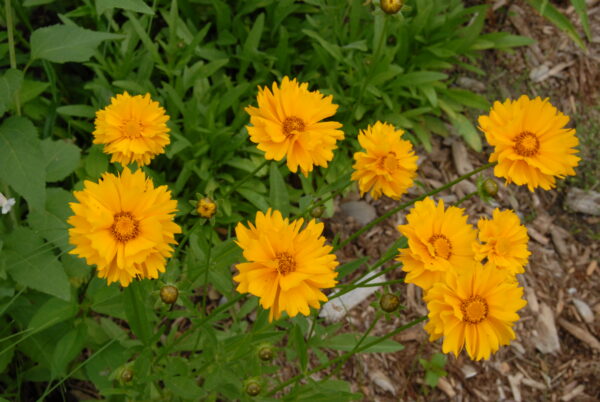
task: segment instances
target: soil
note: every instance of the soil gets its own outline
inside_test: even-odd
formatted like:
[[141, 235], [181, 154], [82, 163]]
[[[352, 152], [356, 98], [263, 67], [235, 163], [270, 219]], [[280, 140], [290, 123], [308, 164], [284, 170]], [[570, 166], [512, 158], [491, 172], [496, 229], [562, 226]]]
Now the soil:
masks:
[[[500, 1], [495, 1], [487, 20], [491, 31], [502, 30], [533, 37], [537, 44], [507, 52], [487, 52], [480, 65], [488, 73], [486, 77], [471, 76], [461, 81], [473, 86], [467, 89], [485, 88], [482, 94], [490, 100], [512, 98], [525, 94], [550, 98], [551, 103], [572, 118], [571, 126], [577, 127], [582, 159], [575, 178], [564, 181], [553, 191], [531, 191], [514, 185], [500, 186], [498, 196], [488, 204], [475, 197], [461, 203], [473, 224], [481, 216], [490, 217], [494, 207], [513, 209], [526, 223], [530, 237], [529, 248], [532, 253], [526, 272], [518, 278], [524, 288], [528, 305], [520, 312], [521, 318], [515, 327], [517, 339], [501, 349], [488, 361], [474, 362], [463, 352], [458, 358], [448, 354], [445, 370], [449, 373], [434, 389], [424, 384], [425, 372], [418, 359], [429, 359], [441, 350], [441, 341], [430, 343], [421, 324], [394, 337], [406, 347], [398, 353], [354, 355], [345, 365], [341, 377], [352, 383], [353, 390], [364, 394], [364, 400], [375, 401], [420, 400], [440, 400], [591, 401], [600, 399], [600, 273], [598, 262], [600, 219], [570, 211], [564, 205], [566, 191], [571, 187], [597, 188], [599, 177], [597, 161], [600, 139], [597, 134], [600, 123], [598, 108], [600, 75], [600, 3], [588, 0], [592, 41], [586, 41], [587, 51], [580, 49], [570, 38], [541, 17], [523, 1]], [[480, 154], [454, 145], [458, 157], [453, 159], [453, 139], [437, 137], [432, 153], [418, 152], [421, 161], [418, 180], [430, 189], [458, 177], [463, 163], [476, 167], [487, 162], [488, 147]], [[337, 253], [342, 263], [370, 255], [372, 264], [398, 238], [397, 225], [404, 222], [404, 213], [398, 213]], [[372, 333], [381, 336], [427, 312], [419, 290], [412, 285], [394, 284], [387, 289], [400, 296], [405, 309], [390, 320], [379, 320]], [[347, 331], [364, 332], [373, 320], [380, 291], [349, 311], [343, 321]], [[328, 222], [329, 230], [343, 239], [361, 226], [339, 210]], [[459, 199], [474, 189], [476, 177], [436, 196], [450, 203]], [[376, 209], [378, 217], [398, 204], [385, 198], [373, 202], [367, 195], [366, 201]], [[574, 10], [565, 2], [556, 3], [583, 33]], [[588, 305], [592, 313], [591, 321], [583, 318], [575, 303]], [[402, 279], [403, 273], [396, 270], [385, 279]], [[415, 188], [405, 199], [421, 194], [427, 190]], [[337, 203], [359, 199], [354, 193]], [[492, 170], [481, 173], [482, 177], [493, 177]], [[553, 342], [558, 342], [559, 349], [551, 352]]]

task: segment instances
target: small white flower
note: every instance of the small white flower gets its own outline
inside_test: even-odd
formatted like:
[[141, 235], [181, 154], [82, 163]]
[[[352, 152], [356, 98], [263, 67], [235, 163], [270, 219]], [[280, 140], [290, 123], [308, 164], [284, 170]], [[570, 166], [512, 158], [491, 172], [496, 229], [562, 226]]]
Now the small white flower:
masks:
[[11, 198], [7, 199], [1, 192], [0, 195], [0, 207], [2, 208], [1, 213], [3, 214], [7, 214], [15, 203], [15, 199]]

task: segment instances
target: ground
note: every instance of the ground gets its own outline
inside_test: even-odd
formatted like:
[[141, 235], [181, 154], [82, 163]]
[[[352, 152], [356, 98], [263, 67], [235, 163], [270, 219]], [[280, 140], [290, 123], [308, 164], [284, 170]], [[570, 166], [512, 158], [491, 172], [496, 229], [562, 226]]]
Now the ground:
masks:
[[[593, 38], [586, 51], [579, 48], [564, 34], [538, 15], [523, 1], [495, 1], [495, 5], [511, 4], [509, 13], [505, 5], [489, 13], [490, 30], [505, 30], [529, 36], [537, 40], [535, 45], [512, 52], [488, 52], [482, 61], [482, 68], [488, 73], [486, 77], [471, 76], [458, 81], [478, 91], [491, 100], [524, 95], [548, 97], [555, 106], [572, 117], [571, 126], [577, 128], [582, 160], [575, 177], [562, 182], [555, 190], [530, 192], [525, 188], [501, 185], [497, 198], [490, 205], [474, 197], [462, 203], [474, 224], [479, 216], [490, 216], [495, 206], [514, 209], [528, 225], [531, 255], [526, 273], [520, 277], [528, 304], [521, 312], [521, 319], [516, 326], [517, 339], [485, 362], [473, 362], [463, 353], [457, 358], [448, 355], [447, 375], [434, 390], [424, 385], [424, 371], [418, 361], [441, 351], [441, 342], [429, 343], [422, 324], [394, 338], [405, 345], [404, 351], [384, 355], [364, 354], [355, 356], [346, 363], [342, 377], [351, 382], [354, 390], [363, 393], [365, 400], [526, 400], [592, 401], [600, 399], [600, 271], [598, 264], [600, 218], [572, 211], [565, 204], [567, 192], [574, 187], [598, 191], [600, 175], [598, 159], [600, 118], [598, 85], [600, 81], [600, 4], [588, 1]], [[456, 178], [459, 171], [486, 164], [489, 148], [480, 153], [464, 149], [461, 142], [437, 137], [433, 152], [417, 151], [421, 160], [418, 179], [431, 189]], [[343, 263], [367, 254], [373, 262], [399, 237], [395, 227], [404, 221], [404, 213], [398, 213], [339, 252], [338, 256]], [[391, 289], [399, 295], [407, 309], [391, 321], [380, 321], [375, 327], [373, 334], [382, 335], [427, 312], [418, 289], [410, 285], [397, 284]], [[377, 295], [372, 295], [344, 317], [346, 330], [357, 332], [365, 331], [374, 318]], [[327, 223], [330, 231], [344, 237], [361, 227], [354, 219], [339, 211]], [[448, 202], [455, 202], [475, 187], [475, 178], [439, 195]], [[388, 198], [374, 201], [367, 196], [364, 200], [381, 215], [398, 204]], [[337, 201], [338, 206], [350, 200], [359, 200], [357, 192]], [[576, 14], [572, 8], [563, 8], [567, 15], [576, 22]], [[397, 271], [387, 276], [388, 280], [402, 278], [403, 274]], [[417, 187], [406, 199], [425, 192]], [[489, 169], [482, 176], [493, 177]]]

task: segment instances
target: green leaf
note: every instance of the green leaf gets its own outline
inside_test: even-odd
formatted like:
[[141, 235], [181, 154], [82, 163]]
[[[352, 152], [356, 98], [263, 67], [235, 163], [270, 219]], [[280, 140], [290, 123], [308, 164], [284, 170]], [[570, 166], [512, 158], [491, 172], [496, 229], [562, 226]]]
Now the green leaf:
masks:
[[136, 280], [134, 280], [124, 289], [123, 298], [123, 305], [127, 318], [128, 323], [134, 334], [146, 345], [150, 343], [153, 331], [150, 317], [149, 306], [147, 302], [147, 293], [143, 290], [144, 282]]
[[92, 31], [73, 25], [54, 25], [37, 29], [32, 34], [30, 39], [31, 45], [31, 60], [44, 59], [49, 61], [58, 63], [73, 62], [81, 62], [88, 61], [92, 56], [97, 46], [104, 40], [119, 39], [124, 36], [110, 33]]
[[51, 248], [37, 235], [30, 229], [22, 227], [17, 227], [6, 239], [3, 251], [7, 259], [7, 270], [13, 279], [19, 284], [57, 297], [67, 301], [71, 299], [70, 284], [62, 266], [58, 261]]
[[8, 110], [12, 108], [14, 104], [14, 100], [15, 95], [20, 89], [22, 85], [23, 79], [23, 74], [21, 71], [14, 69], [8, 69], [0, 78], [0, 118]]
[[558, 28], [567, 34], [580, 48], [585, 49], [586, 47], [574, 26], [568, 18], [559, 11], [547, 0], [527, 0], [528, 3], [534, 8], [544, 17]]
[[165, 387], [170, 390], [174, 395], [184, 399], [185, 400], [198, 400], [205, 394], [201, 387], [199, 387], [195, 379], [193, 378], [182, 376], [174, 376], [172, 377], [165, 377], [164, 379]]
[[397, 79], [394, 80], [394, 85], [399, 86], [413, 86], [425, 84], [430, 83], [437, 81], [445, 80], [448, 76], [443, 73], [431, 71], [418, 71], [416, 72], [411, 72], [400, 75]]
[[[362, 335], [363, 334], [347, 333], [343, 333], [325, 340], [320, 346], [336, 350], [349, 351], [353, 350], [355, 346], [358, 342]], [[404, 349], [403, 345], [391, 339], [386, 339], [360, 352], [363, 353], [387, 353], [399, 351]], [[379, 339], [377, 336], [369, 336], [361, 343], [361, 347]]]
[[476, 151], [479, 152], [482, 150], [482, 145], [480, 136], [478, 132], [468, 118], [461, 114], [455, 114], [454, 118], [451, 119], [452, 123], [456, 128], [459, 134], [464, 138], [468, 145]]
[[270, 207], [263, 195], [256, 192], [252, 190], [245, 188], [237, 188], [237, 192], [245, 198], [251, 203], [258, 209], [262, 211], [265, 211]]
[[99, 16], [107, 10], [116, 8], [152, 15], [156, 13], [142, 0], [96, 0], [96, 10]]
[[306, 369], [308, 361], [308, 356], [307, 345], [299, 325], [295, 325], [292, 332], [292, 338], [295, 345], [302, 372], [304, 372]]
[[28, 222], [33, 229], [40, 235], [57, 246], [63, 251], [67, 251], [73, 248], [68, 242], [68, 229], [67, 218], [73, 214], [69, 206], [69, 202], [75, 201], [72, 194], [61, 188], [48, 188], [46, 191], [46, 202], [44, 210], [32, 210], [28, 216]]
[[303, 33], [316, 40], [336, 61], [341, 62], [343, 61], [343, 55], [339, 46], [331, 43], [326, 40], [322, 37], [316, 32], [308, 29], [302, 29]]
[[487, 110], [491, 107], [487, 99], [470, 91], [462, 89], [447, 89], [444, 93], [451, 99], [464, 105], [482, 110]]
[[65, 178], [75, 170], [79, 164], [81, 151], [76, 145], [61, 140], [55, 141], [48, 138], [41, 142], [41, 146], [46, 164], [46, 182], [54, 182], [59, 181]]
[[86, 339], [87, 328], [85, 324], [80, 324], [75, 328], [66, 333], [57, 343], [52, 356], [52, 369], [53, 377], [62, 376], [66, 375], [66, 370], [69, 362], [77, 357], [85, 345]]
[[74, 317], [77, 311], [77, 304], [55, 298], [51, 298], [41, 305], [29, 322], [28, 327], [29, 330], [39, 331], [39, 330], [44, 329]]
[[32, 100], [36, 98], [42, 93], [49, 87], [49, 83], [37, 81], [32, 80], [24, 79], [20, 90], [19, 99], [20, 103], [23, 105]]
[[103, 146], [99, 145], [94, 145], [89, 149], [88, 154], [85, 158], [85, 170], [90, 179], [96, 179], [100, 177], [103, 173], [107, 171], [108, 167], [109, 156], [103, 152]]
[[243, 47], [243, 54], [250, 55], [257, 52], [264, 26], [264, 15], [262, 12], [256, 19], [254, 23], [252, 28], [249, 33]]
[[271, 205], [274, 209], [278, 210], [282, 213], [284, 217], [289, 215], [289, 197], [286, 185], [277, 165], [277, 163], [273, 162], [270, 167], [270, 201]]
[[0, 127], [0, 180], [6, 182], [17, 192], [25, 197], [31, 209], [43, 209], [45, 200], [45, 163], [40, 143], [33, 125], [28, 119], [20, 117], [10, 117]]
[[478, 38], [479, 45], [477, 42], [474, 46], [475, 49], [481, 50], [493, 48], [498, 49], [504, 49], [523, 46], [528, 46], [536, 42], [534, 39], [528, 37], [510, 34], [503, 32], [495, 32], [483, 35]]
[[62, 106], [56, 109], [57, 113], [66, 116], [70, 116], [88, 118], [94, 118], [96, 114], [96, 110], [92, 107], [88, 105], [68, 105]]
[[577, 13], [580, 19], [583, 28], [588, 39], [588, 40], [592, 41], [592, 35], [589, 22], [589, 18], [587, 8], [586, 0], [570, 0]]

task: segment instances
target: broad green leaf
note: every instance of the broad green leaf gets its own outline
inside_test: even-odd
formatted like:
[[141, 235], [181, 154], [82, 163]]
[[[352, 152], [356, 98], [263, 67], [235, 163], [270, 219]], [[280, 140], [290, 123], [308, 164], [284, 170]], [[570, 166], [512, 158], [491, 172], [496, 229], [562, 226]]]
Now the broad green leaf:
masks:
[[49, 83], [37, 81], [32, 80], [24, 79], [20, 91], [19, 96], [19, 100], [22, 105], [38, 97], [42, 93], [50, 86]]
[[249, 33], [243, 47], [243, 53], [246, 55], [250, 55], [256, 53], [258, 49], [264, 26], [264, 15], [262, 12], [256, 19], [254, 23], [252, 28]]
[[44, 210], [35, 210], [30, 212], [28, 216], [28, 221], [31, 227], [40, 235], [57, 246], [63, 251], [67, 251], [73, 248], [68, 241], [68, 230], [69, 226], [66, 221], [73, 214], [68, 203], [76, 200], [71, 193], [61, 188], [48, 188], [46, 191], [46, 204]]
[[28, 324], [28, 329], [38, 331], [67, 320], [75, 316], [77, 309], [77, 305], [74, 303], [55, 298], [51, 298], [41, 306], [40, 306]]
[[109, 156], [103, 152], [103, 146], [99, 145], [94, 145], [89, 149], [88, 154], [84, 159], [85, 170], [90, 179], [97, 179], [104, 173], [108, 170]]
[[49, 294], [68, 301], [71, 297], [70, 284], [62, 266], [58, 261], [50, 246], [30, 229], [22, 227], [17, 227], [6, 239], [3, 251], [7, 259], [7, 271], [15, 281], [21, 285]]
[[46, 165], [46, 182], [54, 182], [59, 181], [65, 178], [70, 174], [78, 167], [81, 153], [79, 148], [75, 145], [61, 140], [55, 141], [48, 138], [41, 142], [42, 149]]
[[44, 59], [49, 61], [58, 63], [73, 62], [81, 62], [88, 61], [92, 56], [97, 46], [104, 40], [119, 39], [124, 36], [110, 33], [92, 31], [73, 25], [54, 25], [37, 29], [32, 34], [30, 39], [31, 49], [31, 60]]
[[13, 107], [15, 99], [15, 95], [20, 89], [22, 85], [23, 79], [23, 74], [21, 71], [14, 69], [8, 69], [0, 78], [0, 118], [8, 110]]
[[147, 294], [144, 290], [145, 287], [143, 281], [133, 280], [128, 287], [125, 288], [123, 294], [123, 306], [127, 317], [127, 321], [134, 334], [146, 345], [150, 343], [152, 336], [153, 330], [151, 322], [151, 314], [147, 298]]
[[88, 118], [94, 118], [96, 114], [96, 110], [92, 107], [88, 105], [68, 105], [62, 106], [56, 109], [57, 113], [66, 116], [70, 116]]
[[456, 128], [459, 134], [464, 138], [468, 145], [476, 151], [480, 152], [482, 148], [482, 144], [480, 136], [478, 132], [471, 122], [468, 118], [461, 114], [456, 114], [454, 118], [451, 118], [452, 123]]
[[237, 188], [237, 192], [245, 198], [251, 203], [258, 209], [262, 211], [267, 211], [269, 205], [263, 195], [256, 192], [252, 190], [245, 188]]
[[203, 388], [199, 387], [195, 379], [190, 377], [182, 376], [174, 376], [170, 377], [166, 377], [163, 379], [166, 388], [170, 390], [173, 394], [185, 400], [199, 400], [204, 394]]
[[430, 83], [437, 81], [445, 80], [448, 76], [443, 73], [431, 71], [418, 71], [416, 72], [411, 72], [400, 75], [397, 79], [394, 80], [394, 85], [399, 86], [413, 86], [425, 84]]
[[322, 37], [316, 32], [308, 29], [302, 29], [302, 32], [308, 36], [316, 40], [335, 60], [339, 62], [343, 62], [343, 55], [339, 46], [331, 43], [326, 40]]
[[[343, 333], [325, 340], [320, 346], [337, 350], [348, 351], [352, 351], [362, 336], [362, 334], [348, 333]], [[386, 339], [360, 352], [363, 353], [387, 353], [399, 351], [404, 349], [403, 345], [391, 339]], [[379, 339], [377, 336], [368, 336], [362, 342], [361, 347]]]
[[45, 164], [40, 142], [33, 125], [28, 119], [20, 117], [10, 117], [0, 127], [0, 180], [6, 182], [17, 192], [25, 197], [31, 209], [43, 209], [45, 200]]
[[273, 162], [270, 167], [270, 201], [271, 207], [275, 209], [280, 211], [284, 217], [289, 215], [289, 197], [286, 184], [278, 168], [277, 163]]
[[454, 89], [449, 89], [443, 92], [451, 99], [464, 105], [482, 110], [486, 110], [490, 108], [490, 105], [486, 98], [467, 90], [452, 88]]
[[87, 327], [83, 323], [66, 333], [57, 343], [52, 356], [52, 367], [53, 377], [62, 376], [66, 375], [66, 370], [69, 362], [76, 358], [84, 347], [86, 340]]
[[99, 16], [107, 10], [117, 8], [146, 14], [155, 15], [154, 11], [142, 0], [96, 0], [96, 10]]

